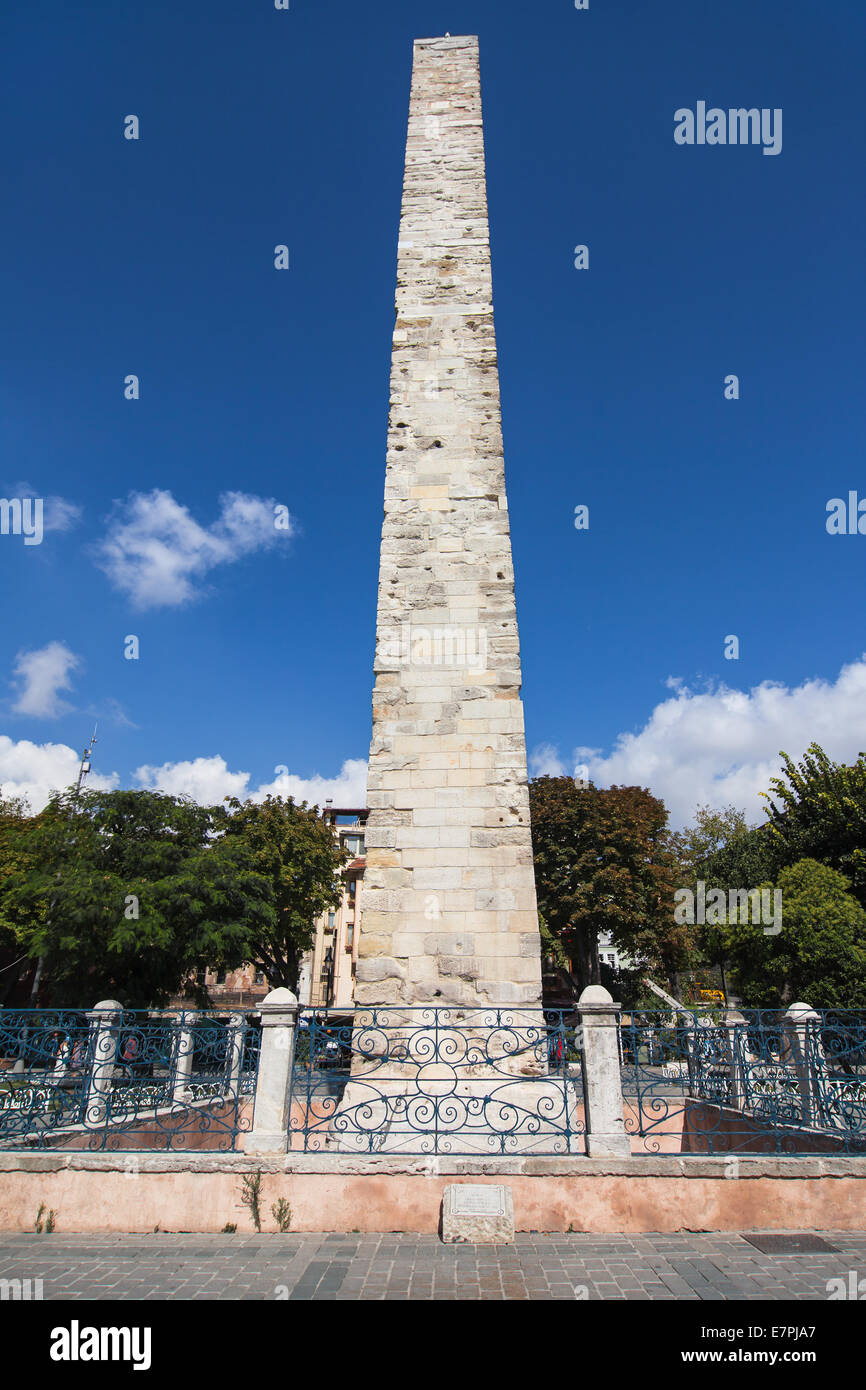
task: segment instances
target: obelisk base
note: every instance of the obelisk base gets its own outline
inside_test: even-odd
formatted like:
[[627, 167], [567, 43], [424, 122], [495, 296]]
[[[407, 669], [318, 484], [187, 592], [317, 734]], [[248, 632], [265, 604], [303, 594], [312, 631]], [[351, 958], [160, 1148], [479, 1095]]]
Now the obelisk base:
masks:
[[508, 1079], [500, 1075], [460, 1080], [436, 1095], [432, 1090], [408, 1079], [350, 1079], [331, 1122], [326, 1147], [332, 1151], [361, 1153], [421, 1155], [426, 1154], [496, 1156], [536, 1154], [585, 1154], [580, 1081], [569, 1078]]

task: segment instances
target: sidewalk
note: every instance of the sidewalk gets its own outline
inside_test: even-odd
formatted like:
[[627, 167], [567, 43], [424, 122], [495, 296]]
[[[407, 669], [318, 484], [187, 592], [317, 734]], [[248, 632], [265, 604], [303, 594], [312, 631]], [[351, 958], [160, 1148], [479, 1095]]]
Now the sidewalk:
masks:
[[866, 1278], [866, 1232], [822, 1233], [819, 1240], [836, 1249], [799, 1253], [762, 1253], [744, 1236], [734, 1234], [566, 1235], [519, 1234], [511, 1247], [443, 1246], [437, 1237], [402, 1234], [130, 1235], [76, 1235], [61, 1232], [43, 1236], [0, 1233], [0, 1280], [41, 1279], [44, 1300], [203, 1300], [385, 1300], [576, 1300], [827, 1300], [830, 1279]]

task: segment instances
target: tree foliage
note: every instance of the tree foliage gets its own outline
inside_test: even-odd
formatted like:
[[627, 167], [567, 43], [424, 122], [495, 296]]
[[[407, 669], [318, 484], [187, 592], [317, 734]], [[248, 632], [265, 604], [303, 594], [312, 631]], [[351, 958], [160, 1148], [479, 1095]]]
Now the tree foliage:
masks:
[[5, 911], [19, 920], [19, 935], [32, 958], [43, 956], [43, 979], [52, 1004], [92, 1004], [97, 997], [113, 997], [130, 1006], [158, 1004], [183, 989], [187, 976], [201, 964], [233, 957], [233, 940], [241, 941], [240, 926], [246, 916], [261, 910], [266, 886], [225, 855], [214, 855], [214, 840], [223, 830], [226, 814], [222, 807], [203, 808], [188, 800], [149, 791], [88, 791], [56, 795], [29, 834], [30, 863], [7, 878], [0, 896]]
[[866, 908], [866, 754], [860, 753], [856, 762], [851, 766], [834, 763], [817, 743], [812, 743], [801, 761], [796, 764], [783, 752], [783, 775], [771, 780], [771, 791], [768, 797], [769, 833], [777, 856], [782, 864], [791, 865], [804, 858], [811, 858], [835, 868], [850, 880], [852, 890], [862, 906]]
[[314, 945], [316, 917], [340, 902], [339, 872], [350, 857], [315, 808], [269, 795], [263, 803], [231, 801], [225, 843], [227, 849], [242, 849], [245, 863], [268, 884], [268, 909], [246, 927], [244, 957], [264, 970], [272, 986], [297, 987], [301, 955]]
[[[718, 810], [703, 805], [696, 810], [694, 824], [675, 835], [678, 886], [687, 888], [696, 893], [698, 882], [703, 880], [707, 893], [714, 889], [751, 888], [775, 878], [780, 863], [767, 825], [750, 826], [743, 811], [731, 806]], [[724, 969], [727, 963], [727, 937], [719, 927], [711, 923], [695, 925], [694, 940], [699, 959], [694, 964], [701, 962]]]
[[228, 806], [202, 807], [188, 799], [150, 791], [88, 791], [56, 795], [41, 817], [23, 821], [24, 848], [0, 882], [0, 922], [13, 923], [16, 939], [33, 960], [42, 955], [46, 991], [53, 1004], [85, 1005], [110, 996], [129, 1006], [157, 1005], [182, 992], [201, 1004], [209, 1001], [193, 978], [204, 966], [236, 967], [249, 960], [265, 970], [272, 984], [296, 985], [299, 954], [311, 943], [316, 917], [337, 895], [336, 877], [343, 854], [315, 810], [273, 797], [261, 806], [233, 801]]
[[3, 886], [15, 875], [28, 870], [33, 864], [32, 828], [44, 818], [44, 812], [34, 818], [26, 801], [21, 798], [4, 798], [0, 797], [0, 1001], [4, 1001], [12, 995], [19, 978], [30, 967], [24, 939], [27, 931], [41, 918], [42, 908], [38, 906], [29, 912], [12, 912]]
[[777, 1005], [800, 995], [817, 1007], [859, 1004], [865, 987], [863, 919], [853, 908], [866, 909], [866, 759], [862, 753], [853, 766], [837, 765], [813, 742], [799, 764], [783, 753], [783, 773], [770, 781], [766, 823], [749, 828], [742, 813], [730, 807], [719, 813], [700, 807], [693, 826], [678, 836], [678, 873], [681, 885], [693, 888], [703, 878], [707, 890], [779, 888], [782, 892], [782, 932], [778, 935], [764, 934], [761, 923], [697, 926], [695, 939], [706, 960], [731, 967], [735, 990], [747, 1003]]
[[568, 777], [542, 777], [529, 784], [536, 885], [539, 907], [550, 932], [562, 943], [582, 987], [599, 981], [598, 936], [609, 931], [614, 947], [669, 980], [688, 954], [690, 930], [673, 922], [674, 857], [664, 804], [643, 787], [579, 787]]
[[780, 871], [776, 885], [782, 892], [782, 927], [779, 935], [767, 935], [760, 924], [740, 922], [721, 928], [726, 938], [726, 954], [736, 972], [738, 990], [745, 1004], [756, 1007], [784, 1007], [802, 999], [817, 1008], [866, 1006], [866, 912], [850, 891], [850, 882], [836, 870], [813, 859], [804, 859]]

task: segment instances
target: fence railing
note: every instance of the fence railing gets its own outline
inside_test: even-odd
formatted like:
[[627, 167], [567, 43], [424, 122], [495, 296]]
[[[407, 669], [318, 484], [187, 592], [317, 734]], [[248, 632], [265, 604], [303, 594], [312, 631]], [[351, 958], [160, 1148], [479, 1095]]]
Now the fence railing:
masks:
[[560, 1010], [432, 1007], [360, 1007], [351, 1018], [336, 1010], [306, 1010], [301, 1013], [294, 1053], [290, 1131], [291, 1146], [307, 1152], [346, 1151], [361, 1153], [446, 1154], [581, 1153], [585, 1151], [583, 1081], [577, 1015]]
[[250, 1127], [258, 1063], [260, 1032], [255, 1014], [193, 1010], [125, 1010], [114, 1001], [104, 1001], [90, 1010], [0, 1010], [0, 1148], [26, 1147], [100, 1150], [183, 1149], [235, 1149], [238, 1135]]
[[814, 1010], [803, 1003], [782, 1011], [643, 1010], [624, 1017], [605, 989], [589, 986], [572, 1011], [493, 1007], [360, 1007], [352, 1013], [299, 1006], [291, 991], [276, 988], [253, 1010], [126, 1010], [110, 999], [89, 1010], [0, 1010], [0, 1149], [229, 1150], [376, 1155], [585, 1155], [609, 1159], [660, 1153], [866, 1154], [866, 1010]]
[[778, 1153], [866, 1153], [866, 1012], [854, 1010], [815, 1010], [801, 1003], [784, 1012], [770, 1010], [716, 1011], [642, 1011], [623, 1023], [621, 1030], [623, 1102], [635, 1152]]

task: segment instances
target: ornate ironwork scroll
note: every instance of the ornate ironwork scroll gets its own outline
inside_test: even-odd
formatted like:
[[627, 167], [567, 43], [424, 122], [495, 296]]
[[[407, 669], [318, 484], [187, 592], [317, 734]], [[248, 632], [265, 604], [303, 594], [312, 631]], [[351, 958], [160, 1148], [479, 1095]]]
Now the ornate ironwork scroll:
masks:
[[441, 1154], [584, 1153], [583, 1095], [579, 1033], [573, 1016], [561, 1011], [433, 1007], [361, 1008], [352, 1017], [332, 1011], [308, 1011], [302, 1014], [294, 1061], [291, 1146], [308, 1151], [339, 1150], [366, 1153]]
[[106, 1009], [86, 1011], [25, 1010], [0, 1012], [0, 1146], [101, 1150], [233, 1149], [239, 1133], [249, 1129], [258, 1062], [260, 1030], [254, 1015], [197, 1011], [139, 1011]]

